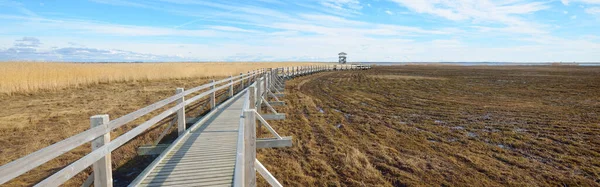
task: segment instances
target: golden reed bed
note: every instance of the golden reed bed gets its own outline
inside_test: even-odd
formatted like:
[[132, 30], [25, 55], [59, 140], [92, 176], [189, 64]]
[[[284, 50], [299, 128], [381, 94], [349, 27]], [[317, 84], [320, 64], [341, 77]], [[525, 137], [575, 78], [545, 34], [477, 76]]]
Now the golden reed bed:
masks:
[[261, 68], [285, 67], [307, 65], [311, 64], [315, 65], [321, 63], [281, 62], [224, 62], [190, 63], [66, 63], [44, 62], [0, 62], [0, 93], [10, 94], [20, 92], [30, 92], [40, 90], [53, 90], [71, 86], [118, 81], [149, 80], [171, 79], [197, 77], [229, 76]]

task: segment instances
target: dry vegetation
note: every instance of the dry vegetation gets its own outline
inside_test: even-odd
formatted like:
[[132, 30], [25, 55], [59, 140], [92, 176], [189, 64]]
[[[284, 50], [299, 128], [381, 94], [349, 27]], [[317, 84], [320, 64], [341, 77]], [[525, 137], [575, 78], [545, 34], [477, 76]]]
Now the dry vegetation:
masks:
[[[0, 166], [47, 146], [89, 129], [89, 117], [98, 114], [109, 114], [111, 119], [114, 119], [173, 95], [177, 87], [188, 89], [209, 82], [212, 76], [216, 79], [226, 78], [222, 75], [237, 74], [263, 67], [274, 67], [308, 65], [300, 63], [218, 63], [120, 64], [79, 64], [57, 63], [0, 63], [0, 86], [12, 81], [12, 88], [19, 87], [19, 91], [8, 94], [0, 94], [0, 130]], [[116, 186], [123, 186], [135, 178], [143, 168], [152, 161], [153, 157], [136, 156], [136, 147], [153, 143], [171, 119], [167, 118], [147, 132], [113, 152], [112, 157]], [[29, 186], [36, 183], [90, 152], [90, 144], [85, 144], [1, 186]], [[112, 132], [110, 137], [114, 138], [162, 111], [158, 110]], [[206, 99], [187, 107], [188, 117], [195, 117], [207, 111]], [[65, 186], [77, 186], [83, 182], [92, 170], [88, 169], [67, 182]], [[171, 141], [176, 133], [172, 127], [171, 133], [162, 142]], [[98, 69], [100, 74], [92, 72], [90, 68]], [[183, 78], [177, 78], [179, 70]], [[9, 92], [3, 87], [1, 92]], [[77, 79], [80, 75], [86, 79]], [[76, 80], [68, 80], [69, 76]], [[71, 86], [77, 82], [78, 86]]]
[[[443, 66], [400, 66], [396, 67], [380, 67], [364, 71], [321, 73], [288, 81], [285, 101], [289, 104], [278, 109], [288, 115], [287, 120], [271, 122], [280, 135], [294, 136], [294, 147], [259, 150], [258, 158], [285, 186], [545, 186], [600, 186], [600, 67], [465, 67]], [[207, 77], [125, 81], [104, 82], [14, 94], [0, 94], [0, 161], [1, 165], [90, 128], [89, 117], [98, 114], [109, 114], [113, 119], [172, 95], [177, 87], [190, 88], [208, 82]], [[128, 184], [154, 158], [137, 156], [134, 152], [138, 146], [152, 143], [165, 127], [166, 119], [151, 130], [113, 152], [113, 163], [116, 187]], [[89, 152], [90, 144], [86, 144], [4, 185], [9, 186], [30, 186]], [[79, 186], [90, 173], [89, 169], [72, 178], [65, 186]], [[111, 133], [113, 138], [149, 118], [153, 113]], [[188, 107], [189, 116], [204, 113], [203, 101]]]
[[261, 68], [267, 68], [297, 66], [311, 64], [311, 63], [218, 63], [54, 63], [50, 62], [46, 63], [40, 62], [0, 62], [0, 93], [31, 92], [48, 89], [54, 90], [76, 85], [83, 85], [99, 83], [130, 81], [174, 79], [202, 77], [223, 76], [235, 75], [241, 72], [245, 72]]
[[288, 81], [285, 99], [288, 105], [280, 108], [280, 112], [287, 112], [287, 120], [271, 122], [280, 135], [294, 136], [294, 147], [258, 150], [258, 158], [285, 186], [600, 186], [600, 67], [470, 67], [448, 66], [398, 66], [394, 67], [379, 67], [365, 71], [321, 73]]

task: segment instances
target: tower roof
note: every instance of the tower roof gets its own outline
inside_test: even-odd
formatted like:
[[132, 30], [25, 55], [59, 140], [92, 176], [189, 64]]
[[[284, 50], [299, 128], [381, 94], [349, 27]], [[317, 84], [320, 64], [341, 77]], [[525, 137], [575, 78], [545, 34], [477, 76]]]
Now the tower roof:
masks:
[[341, 52], [337, 55], [347, 55], [345, 52]]

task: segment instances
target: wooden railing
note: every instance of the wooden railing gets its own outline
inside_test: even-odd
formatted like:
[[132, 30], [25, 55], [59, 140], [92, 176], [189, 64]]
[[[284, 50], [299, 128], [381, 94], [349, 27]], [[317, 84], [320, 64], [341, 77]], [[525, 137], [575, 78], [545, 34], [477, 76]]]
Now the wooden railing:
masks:
[[[287, 67], [267, 70], [263, 69], [253, 71], [224, 79], [206, 84], [187, 90], [178, 87], [176, 94], [172, 96], [113, 120], [109, 120], [109, 115], [97, 115], [90, 118], [91, 128], [85, 131], [6, 164], [0, 167], [0, 184], [3, 184], [71, 150], [88, 142], [92, 142], [92, 151], [86, 155], [40, 182], [35, 186], [58, 186], [91, 165], [93, 169], [93, 180], [95, 186], [112, 186], [111, 152], [138, 136], [163, 119], [174, 114], [177, 116], [178, 136], [186, 133], [185, 124], [185, 106], [209, 95], [211, 110], [216, 107], [216, 92], [223, 89], [229, 89], [228, 96], [234, 96], [233, 85], [240, 83], [242, 89], [240, 92], [248, 90], [250, 94], [245, 97], [243, 116], [240, 120], [240, 133], [234, 180], [234, 185], [254, 181], [255, 170], [262, 174], [266, 171], [260, 162], [256, 162], [256, 149], [252, 147], [256, 138], [255, 133], [255, 120], [256, 106], [260, 106], [261, 99], [276, 79], [285, 79], [321, 71], [356, 69], [368, 69], [368, 66], [352, 65], [323, 65], [321, 66]], [[111, 131], [150, 113], [168, 105], [175, 101], [176, 105], [142, 123], [111, 141], [110, 135]], [[209, 89], [186, 100], [186, 96], [204, 89]], [[212, 111], [206, 115], [212, 115]], [[179, 142], [180, 138], [174, 141]]]
[[273, 88], [282, 87], [283, 80], [304, 75], [323, 71], [361, 69], [367, 69], [371, 66], [353, 65], [334, 65], [332, 66], [312, 66], [296, 68], [279, 68], [268, 71], [253, 84], [249, 87], [245, 96], [238, 130], [237, 154], [233, 182], [233, 186], [256, 186], [256, 171], [272, 186], [282, 186], [276, 178], [264, 167], [260, 161], [256, 159], [256, 131], [257, 120], [261, 123], [278, 139], [283, 138], [263, 119], [258, 111], [262, 102], [269, 103], [265, 99], [268, 95], [268, 91]]

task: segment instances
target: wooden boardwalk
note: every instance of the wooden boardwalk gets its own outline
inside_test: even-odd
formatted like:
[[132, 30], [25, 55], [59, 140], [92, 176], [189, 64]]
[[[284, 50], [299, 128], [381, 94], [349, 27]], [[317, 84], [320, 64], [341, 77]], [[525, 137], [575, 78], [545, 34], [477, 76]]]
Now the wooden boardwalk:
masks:
[[238, 137], [238, 130], [240, 118], [242, 114], [243, 98], [238, 96], [230, 103], [220, 108], [212, 117], [201, 124], [195, 124], [199, 127], [193, 130], [188, 134], [170, 151], [164, 153], [164, 158], [158, 162], [155, 167], [150, 167], [143, 173], [147, 173], [140, 181], [139, 186], [200, 186], [228, 186], [232, 186], [236, 157], [236, 152]]
[[[282, 186], [256, 157], [256, 148], [266, 148], [287, 147], [292, 146], [292, 137], [282, 137], [269, 124], [266, 120], [285, 120], [285, 114], [277, 112], [273, 106], [280, 106], [286, 104], [277, 97], [282, 97], [285, 80], [322, 71], [335, 71], [371, 68], [363, 65], [321, 65], [257, 70], [222, 80], [215, 81], [186, 90], [178, 87], [174, 95], [130, 113], [111, 120], [108, 114], [90, 116], [90, 129], [56, 143], [4, 165], [0, 166], [0, 185], [5, 183], [61, 155], [87, 143], [91, 142], [92, 151], [39, 182], [34, 186], [58, 186], [91, 166], [92, 172], [81, 186], [113, 187], [113, 183], [111, 153], [115, 150], [151, 128], [164, 119], [174, 115], [173, 120], [158, 138], [160, 141], [173, 125], [177, 130], [177, 139], [171, 144], [157, 145], [159, 141], [148, 147], [141, 146], [137, 154], [161, 154], [128, 186], [256, 186], [256, 173], [260, 174], [271, 186]], [[208, 97], [211, 110], [189, 128], [186, 127], [186, 106]], [[110, 132], [152, 112], [161, 112], [115, 138], [111, 138]], [[216, 92], [224, 89], [230, 98], [217, 106]], [[256, 138], [256, 129], [266, 128], [275, 138]], [[168, 108], [169, 103], [176, 105]]]

